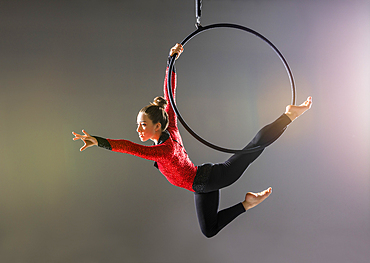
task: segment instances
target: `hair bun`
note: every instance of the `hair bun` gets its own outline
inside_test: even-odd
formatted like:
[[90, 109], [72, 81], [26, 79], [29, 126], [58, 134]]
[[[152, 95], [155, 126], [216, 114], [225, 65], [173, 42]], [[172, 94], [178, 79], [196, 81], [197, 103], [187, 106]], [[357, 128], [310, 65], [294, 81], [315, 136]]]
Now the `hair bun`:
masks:
[[158, 97], [154, 98], [154, 99], [152, 104], [159, 107], [164, 109], [168, 103], [167, 100], [162, 97]]

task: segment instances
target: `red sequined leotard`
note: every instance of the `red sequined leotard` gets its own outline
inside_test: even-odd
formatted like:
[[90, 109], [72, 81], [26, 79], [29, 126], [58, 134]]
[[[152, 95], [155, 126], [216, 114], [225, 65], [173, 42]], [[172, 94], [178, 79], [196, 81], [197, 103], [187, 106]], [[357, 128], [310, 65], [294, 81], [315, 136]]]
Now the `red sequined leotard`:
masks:
[[[95, 136], [97, 138], [99, 146], [117, 152], [130, 154], [139, 157], [154, 161], [156, 162], [156, 166], [171, 184], [188, 190], [194, 192], [192, 186], [197, 172], [197, 168], [189, 158], [183, 146], [182, 139], [179, 132], [177, 124], [177, 118], [170, 104], [170, 102], [165, 109], [169, 117], [169, 124], [167, 130], [163, 133], [157, 145], [149, 146], [142, 145], [123, 139], [106, 139]], [[172, 72], [171, 86], [174, 98], [175, 97], [176, 85], [176, 73]], [[167, 74], [169, 70], [167, 66], [164, 84], [164, 93], [165, 99], [169, 102], [169, 96], [167, 90]]]

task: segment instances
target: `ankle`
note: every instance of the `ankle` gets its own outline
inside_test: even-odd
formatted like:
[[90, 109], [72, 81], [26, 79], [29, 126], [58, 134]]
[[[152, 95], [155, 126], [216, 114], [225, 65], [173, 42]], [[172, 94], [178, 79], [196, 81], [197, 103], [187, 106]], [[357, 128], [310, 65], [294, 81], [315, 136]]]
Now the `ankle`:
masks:
[[245, 210], [246, 211], [252, 208], [250, 204], [248, 202], [244, 201], [241, 202]]
[[248, 210], [248, 205], [247, 207], [246, 201], [242, 201], [244, 202], [241, 202], [243, 206], [246, 211]]
[[292, 112], [286, 111], [285, 114], [286, 115], [292, 120], [290, 121], [294, 121], [298, 116], [298, 114]]

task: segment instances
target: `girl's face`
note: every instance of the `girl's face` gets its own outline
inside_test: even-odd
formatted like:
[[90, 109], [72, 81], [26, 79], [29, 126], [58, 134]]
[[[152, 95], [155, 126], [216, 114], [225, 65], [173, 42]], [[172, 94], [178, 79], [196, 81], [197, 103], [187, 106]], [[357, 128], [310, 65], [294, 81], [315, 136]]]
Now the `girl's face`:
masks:
[[151, 140], [157, 143], [159, 139], [161, 132], [161, 125], [160, 123], [154, 124], [144, 112], [139, 112], [138, 116], [137, 117], [137, 128], [136, 130], [138, 133], [140, 140], [144, 142], [150, 139]]

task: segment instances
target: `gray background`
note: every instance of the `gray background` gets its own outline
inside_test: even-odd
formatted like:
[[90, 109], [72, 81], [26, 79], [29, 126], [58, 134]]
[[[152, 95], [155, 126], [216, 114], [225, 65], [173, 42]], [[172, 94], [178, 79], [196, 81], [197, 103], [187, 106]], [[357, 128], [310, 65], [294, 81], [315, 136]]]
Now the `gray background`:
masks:
[[[229, 22], [245, 25], [261, 33], [272, 41], [284, 54], [292, 69], [296, 80], [299, 104], [311, 94], [314, 103], [312, 109], [292, 124], [281, 138], [260, 157], [237, 183], [222, 191], [221, 208], [240, 202], [247, 191], [260, 191], [272, 185], [273, 193], [264, 203], [241, 216], [212, 239], [206, 239], [200, 232], [195, 213], [192, 193], [170, 185], [149, 161], [96, 148], [80, 153], [81, 142], [73, 142], [71, 132], [85, 129], [92, 134], [112, 138], [123, 138], [139, 142], [136, 132], [136, 113], [161, 92], [168, 49], [195, 29], [194, 0], [106, 1], [0, 1], [0, 163], [0, 261], [5, 263], [38, 262], [92, 263], [97, 262], [320, 262], [368, 262], [370, 254], [370, 166], [370, 112], [368, 100], [370, 96], [370, 2], [358, 0], [288, 1], [281, 0], [238, 1], [204, 0], [202, 24]], [[206, 139], [225, 147], [240, 148], [250, 140], [259, 128], [278, 117], [290, 102], [289, 80], [283, 66], [273, 51], [256, 37], [234, 30], [217, 30], [201, 34], [186, 45], [184, 53], [177, 62], [178, 75], [178, 106], [190, 126]], [[187, 151], [195, 164], [224, 161], [229, 156], [200, 145], [180, 126]]]

